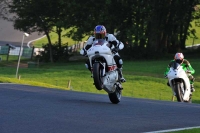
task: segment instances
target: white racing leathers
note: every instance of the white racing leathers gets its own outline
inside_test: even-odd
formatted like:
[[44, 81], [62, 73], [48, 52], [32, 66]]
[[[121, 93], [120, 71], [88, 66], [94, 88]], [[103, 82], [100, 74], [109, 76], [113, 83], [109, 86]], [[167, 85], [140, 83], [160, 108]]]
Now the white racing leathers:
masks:
[[123, 89], [121, 83], [119, 73], [119, 69], [118, 69], [112, 52], [110, 46], [111, 48], [111, 44], [107, 41], [104, 39], [97, 39], [93, 40], [91, 39], [93, 38], [89, 39], [89, 43], [91, 40], [92, 44], [87, 51], [86, 55], [88, 56], [91, 69], [92, 77], [94, 81], [94, 84], [97, 90], [105, 90], [108, 94], [110, 101], [115, 104], [119, 103], [121, 99], [121, 90]]
[[[114, 49], [116, 47], [120, 50], [122, 50], [124, 48], [124, 44], [116, 39], [116, 37], [112, 34], [107, 34], [105, 38], [105, 39], [107, 42], [111, 42], [116, 41], [117, 43], [117, 45], [116, 46], [112, 45], [111, 49]], [[91, 36], [90, 36], [86, 43], [86, 44], [83, 49], [81, 49], [80, 53], [81, 55], [85, 55], [87, 50], [90, 48], [95, 40], [95, 37]], [[113, 55], [118, 55], [119, 56], [118, 52]]]

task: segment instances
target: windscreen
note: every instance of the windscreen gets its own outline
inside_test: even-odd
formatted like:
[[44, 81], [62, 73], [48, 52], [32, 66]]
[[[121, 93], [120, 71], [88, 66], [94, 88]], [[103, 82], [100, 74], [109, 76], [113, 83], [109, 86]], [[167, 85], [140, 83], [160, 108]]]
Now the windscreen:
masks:
[[178, 67], [179, 65], [180, 67], [180, 64], [175, 62], [174, 61], [171, 67], [173, 67], [173, 69], [177, 69]]
[[96, 39], [93, 44], [93, 46], [97, 46], [98, 45], [102, 46], [106, 41], [103, 39]]

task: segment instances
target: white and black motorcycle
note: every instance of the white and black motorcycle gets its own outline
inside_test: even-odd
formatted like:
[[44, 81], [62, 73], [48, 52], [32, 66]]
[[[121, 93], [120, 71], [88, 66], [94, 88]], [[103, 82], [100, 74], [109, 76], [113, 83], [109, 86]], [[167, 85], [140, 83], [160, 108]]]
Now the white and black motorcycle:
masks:
[[90, 49], [87, 50], [87, 55], [89, 59], [91, 68], [92, 75], [94, 82], [95, 87], [99, 90], [105, 90], [108, 94], [110, 101], [115, 104], [119, 103], [121, 99], [122, 93], [121, 89], [122, 90], [123, 89], [120, 80], [120, 76], [119, 71], [117, 67], [116, 63], [113, 57], [113, 54], [110, 48], [110, 45], [106, 40], [102, 39], [99, 39], [95, 40]]
[[192, 102], [192, 95], [190, 82], [186, 72], [185, 71], [179, 63], [174, 62], [170, 68], [170, 69], [167, 75], [169, 82], [170, 86], [172, 89], [173, 95], [176, 96], [178, 102]]

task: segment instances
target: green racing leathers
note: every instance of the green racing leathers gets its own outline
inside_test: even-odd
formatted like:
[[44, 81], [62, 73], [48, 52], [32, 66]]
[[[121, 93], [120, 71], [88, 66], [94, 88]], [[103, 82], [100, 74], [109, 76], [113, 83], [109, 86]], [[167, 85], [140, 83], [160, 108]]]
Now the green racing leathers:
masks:
[[[188, 76], [188, 77], [190, 80], [190, 84], [193, 84], [194, 80], [193, 73], [194, 75], [195, 71], [191, 65], [188, 60], [184, 59], [183, 60], [183, 61], [181, 65], [186, 72], [189, 71]], [[166, 67], [166, 71], [164, 73], [165, 78], [166, 77], [169, 71], [171, 66], [173, 63], [174, 61], [175, 63], [175, 60], [171, 60], [167, 68]]]

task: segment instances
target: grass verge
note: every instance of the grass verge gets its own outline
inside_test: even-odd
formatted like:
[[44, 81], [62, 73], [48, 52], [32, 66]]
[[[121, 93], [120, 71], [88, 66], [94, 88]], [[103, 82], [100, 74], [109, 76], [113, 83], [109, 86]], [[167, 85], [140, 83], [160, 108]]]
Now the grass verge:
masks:
[[[0, 82], [27, 84], [35, 86], [40, 86], [50, 88], [55, 88], [69, 90], [85, 92], [104, 94], [108, 94], [102, 90], [101, 91], [97, 90], [93, 84], [93, 79], [89, 76], [91, 76], [90, 72], [86, 69], [84, 65], [84, 61], [72, 61], [74, 62], [62, 63], [56, 63], [40, 64], [39, 67], [31, 68], [27, 67], [23, 68], [21, 66], [19, 70], [20, 80], [16, 79], [16, 65], [11, 66], [7, 66], [1, 62], [0, 77]], [[123, 70], [124, 76], [128, 82], [123, 83], [123, 96], [128, 97], [142, 98], [149, 99], [170, 101], [172, 96], [171, 88], [166, 85], [167, 79], [163, 78], [163, 74], [170, 60], [154, 60], [148, 61], [144, 60], [142, 61], [124, 61], [124, 66]], [[200, 63], [199, 59], [188, 59], [196, 71], [195, 76], [196, 80], [194, 85], [196, 90], [193, 94], [193, 103], [200, 103], [200, 94], [198, 88], [200, 88]], [[26, 61], [22, 62], [25, 63]]]

